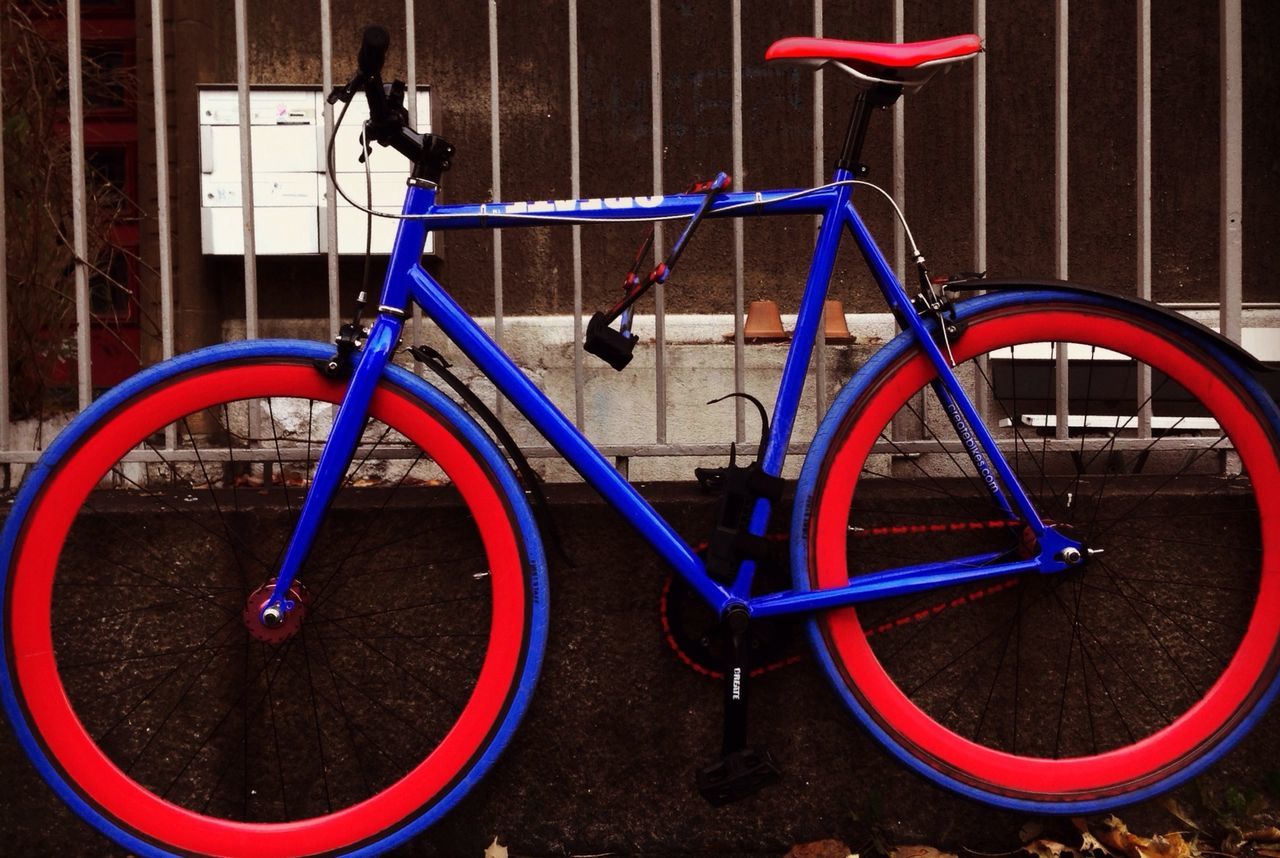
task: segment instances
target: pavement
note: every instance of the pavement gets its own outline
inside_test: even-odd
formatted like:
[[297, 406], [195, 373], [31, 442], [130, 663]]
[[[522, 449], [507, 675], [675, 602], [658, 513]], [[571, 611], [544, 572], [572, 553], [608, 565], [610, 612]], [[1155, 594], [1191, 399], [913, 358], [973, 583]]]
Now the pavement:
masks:
[[[554, 515], [571, 562], [550, 562], [552, 626], [540, 683], [524, 722], [496, 768], [442, 822], [395, 854], [410, 856], [479, 856], [496, 835], [516, 855], [781, 856], [795, 843], [834, 837], [866, 853], [877, 830], [896, 843], [922, 843], [1003, 853], [1014, 847], [1027, 814], [998, 811], [937, 788], [898, 764], [851, 719], [808, 656], [758, 678], [752, 689], [752, 741], [771, 750], [784, 770], [782, 782], [745, 801], [713, 809], [693, 789], [694, 775], [719, 749], [721, 687], [677, 658], [663, 636], [658, 607], [667, 576], [656, 556], [617, 515], [580, 486], [557, 486], [552, 493]], [[121, 855], [62, 806], [34, 772], [7, 730], [0, 732], [0, 855]], [[1175, 797], [1194, 806], [1202, 790], [1234, 786], [1247, 793], [1263, 793], [1267, 776], [1280, 766], [1280, 713], [1272, 713], [1225, 759]], [[707, 531], [712, 502], [688, 485], [662, 484], [643, 489], [661, 513], [692, 541]], [[1184, 828], [1156, 799], [1119, 812], [1134, 831], [1167, 831]]]

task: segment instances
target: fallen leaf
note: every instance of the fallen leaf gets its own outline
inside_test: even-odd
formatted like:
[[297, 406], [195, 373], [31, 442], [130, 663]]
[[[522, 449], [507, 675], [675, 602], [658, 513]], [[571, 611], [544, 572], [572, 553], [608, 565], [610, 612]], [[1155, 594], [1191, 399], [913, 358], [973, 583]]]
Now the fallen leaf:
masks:
[[783, 858], [847, 858], [852, 852], [843, 842], [833, 839], [822, 840], [793, 845]]
[[1135, 858], [1198, 858], [1200, 852], [1193, 842], [1189, 843], [1177, 832], [1146, 838], [1131, 833], [1123, 822], [1114, 816], [1110, 816], [1102, 822], [1095, 838], [1103, 848], [1115, 854]]
[[1082, 854], [1091, 855], [1107, 855], [1108, 851], [1104, 845], [1098, 841], [1090, 831], [1086, 821], [1080, 817], [1073, 817], [1071, 821], [1081, 835], [1081, 845], [1079, 850]]
[[958, 858], [955, 854], [942, 851], [930, 846], [919, 845], [896, 847], [889, 852], [890, 858]]
[[1134, 847], [1139, 858], [1194, 858], [1192, 846], [1185, 841], [1180, 833], [1173, 832], [1165, 835], [1156, 835], [1150, 838], [1133, 837], [1135, 842]]
[[1131, 848], [1131, 841], [1133, 837], [1128, 830], [1126, 825], [1118, 818], [1113, 815], [1103, 820], [1095, 836], [1097, 840], [1105, 850], [1122, 855], [1127, 855], [1136, 858], [1135, 852]]
[[1027, 852], [1040, 858], [1062, 858], [1064, 851], [1068, 857], [1072, 855], [1071, 851], [1066, 845], [1056, 841], [1041, 838], [1025, 845], [1023, 849]]
[[484, 858], [509, 858], [508, 847], [499, 844], [497, 836], [495, 836], [491, 844], [485, 848]]
[[1280, 829], [1275, 826], [1270, 826], [1264, 829], [1259, 829], [1242, 834], [1244, 842], [1280, 842]]
[[1095, 855], [1107, 855], [1108, 851], [1091, 833], [1086, 830], [1081, 835], [1082, 840], [1080, 848], [1080, 852], [1084, 854]]
[[1166, 798], [1162, 803], [1163, 807], [1173, 816], [1185, 825], [1197, 831], [1203, 831], [1203, 828], [1191, 818], [1190, 814], [1175, 798]]
[[1043, 825], [1037, 821], [1031, 820], [1023, 824], [1019, 832], [1019, 841], [1025, 844], [1037, 838], [1043, 831]]

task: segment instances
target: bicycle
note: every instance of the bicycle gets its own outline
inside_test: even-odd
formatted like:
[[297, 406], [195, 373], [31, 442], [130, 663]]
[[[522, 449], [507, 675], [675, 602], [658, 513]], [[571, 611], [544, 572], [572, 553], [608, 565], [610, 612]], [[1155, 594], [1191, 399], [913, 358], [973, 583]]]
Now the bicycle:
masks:
[[[724, 175], [686, 195], [441, 206], [436, 195], [453, 147], [408, 127], [401, 84], [383, 85], [387, 32], [369, 28], [353, 79], [330, 98], [367, 97], [372, 117], [365, 138], [407, 154], [413, 167], [374, 322], [366, 329], [358, 312], [333, 345], [281, 340], [227, 342], [151, 367], [98, 399], [57, 438], [26, 477], [4, 529], [3, 703], [26, 754], [61, 798], [105, 835], [138, 854], [369, 854], [401, 844], [447, 813], [496, 761], [529, 703], [549, 626], [546, 567], [527, 465], [483, 405], [478, 413], [513, 455], [514, 467], [477, 421], [439, 389], [392, 362], [411, 301], [429, 317], [722, 619], [725, 678], [724, 749], [698, 786], [714, 804], [751, 794], [778, 775], [771, 758], [745, 739], [752, 621], [803, 616], [817, 660], [851, 713], [901, 761], [938, 784], [997, 806], [1061, 814], [1099, 811], [1173, 788], [1218, 759], [1259, 719], [1280, 688], [1280, 412], [1254, 376], [1265, 368], [1233, 342], [1168, 310], [1070, 283], [958, 277], [937, 288], [910, 238], [921, 287], [912, 299], [852, 206], [853, 187], [869, 186], [859, 157], [871, 113], [981, 50], [977, 35], [898, 45], [797, 38], [775, 42], [765, 58], [844, 71], [859, 88], [832, 182], [817, 188], [729, 193]], [[622, 369], [636, 345], [629, 314], [644, 291], [665, 278], [703, 217], [821, 215], [814, 257], [759, 461], [702, 473], [722, 494], [705, 558], [677, 534], [418, 263], [427, 231], [640, 220], [688, 220], [667, 258], [643, 278], [633, 265], [621, 301], [588, 325], [586, 349]], [[843, 387], [817, 431], [795, 489], [789, 548], [792, 589], [756, 592], [767, 526], [785, 491], [781, 473], [839, 241], [848, 228], [902, 330]], [[437, 354], [413, 352], [468, 399]]]

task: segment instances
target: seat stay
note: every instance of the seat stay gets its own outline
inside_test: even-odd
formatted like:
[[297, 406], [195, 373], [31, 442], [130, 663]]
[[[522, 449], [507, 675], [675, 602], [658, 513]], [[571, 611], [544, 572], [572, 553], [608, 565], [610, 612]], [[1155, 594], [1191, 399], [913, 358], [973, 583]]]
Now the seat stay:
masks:
[[851, 202], [846, 205], [845, 221], [895, 319], [913, 336], [921, 351], [937, 371], [934, 389], [944, 392], [949, 400], [943, 399], [948, 418], [979, 473], [995, 504], [1018, 517], [1037, 540], [1039, 548], [1039, 572], [1057, 572], [1069, 565], [1063, 559], [1070, 550], [1081, 551], [1081, 544], [1045, 524], [1036, 507], [985, 423], [922, 315], [917, 312], [908, 294]]

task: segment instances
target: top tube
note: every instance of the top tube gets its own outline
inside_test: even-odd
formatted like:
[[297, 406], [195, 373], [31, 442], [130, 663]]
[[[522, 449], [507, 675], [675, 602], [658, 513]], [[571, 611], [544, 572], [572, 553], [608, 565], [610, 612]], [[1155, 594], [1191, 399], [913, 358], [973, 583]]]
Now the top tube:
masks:
[[[689, 218], [694, 215], [706, 197], [702, 194], [662, 195], [441, 205], [431, 205], [422, 217], [413, 218], [426, 222], [430, 228], [443, 230], [508, 228], [601, 222], [649, 222], [657, 220]], [[783, 215], [818, 215], [831, 210], [836, 204], [839, 185], [806, 192], [802, 189], [794, 189], [725, 193], [718, 196], [706, 216], [711, 218]]]

